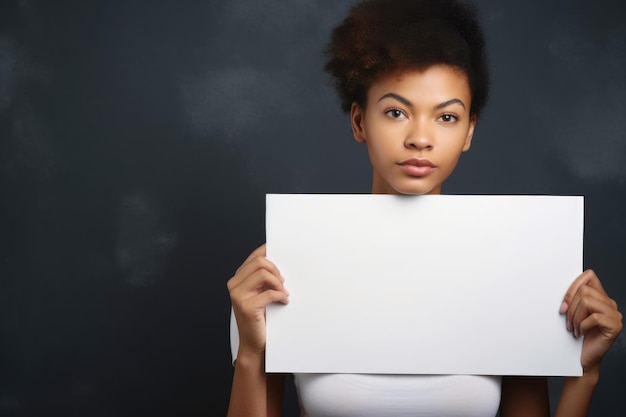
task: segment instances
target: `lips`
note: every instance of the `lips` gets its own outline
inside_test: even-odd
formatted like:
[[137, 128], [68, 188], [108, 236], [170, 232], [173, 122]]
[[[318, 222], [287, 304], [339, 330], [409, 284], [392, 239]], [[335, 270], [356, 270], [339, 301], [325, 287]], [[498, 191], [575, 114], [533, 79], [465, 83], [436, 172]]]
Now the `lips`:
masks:
[[423, 158], [411, 158], [398, 163], [398, 164], [404, 172], [411, 176], [418, 177], [422, 177], [428, 175], [436, 169], [436, 165], [427, 159]]

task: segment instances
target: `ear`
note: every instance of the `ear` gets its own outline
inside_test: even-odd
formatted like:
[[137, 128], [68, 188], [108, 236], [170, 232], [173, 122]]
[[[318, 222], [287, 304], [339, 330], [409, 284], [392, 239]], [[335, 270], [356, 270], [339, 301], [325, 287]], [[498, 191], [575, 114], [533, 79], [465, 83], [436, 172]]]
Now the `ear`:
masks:
[[362, 143], [366, 143], [366, 137], [364, 127], [364, 117], [365, 113], [361, 106], [353, 101], [350, 112], [351, 126], [354, 138], [357, 142]]
[[470, 149], [474, 131], [477, 122], [477, 118], [475, 115], [471, 116], [470, 123], [467, 136], [463, 147], [463, 152], [465, 152], [469, 150]]

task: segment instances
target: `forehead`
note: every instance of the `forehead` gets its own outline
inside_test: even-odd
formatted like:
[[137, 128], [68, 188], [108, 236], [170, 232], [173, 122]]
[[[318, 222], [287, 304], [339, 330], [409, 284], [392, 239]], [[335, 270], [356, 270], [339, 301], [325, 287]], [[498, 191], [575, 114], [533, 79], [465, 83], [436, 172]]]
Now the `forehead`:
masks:
[[416, 101], [427, 99], [439, 100], [437, 99], [447, 100], [451, 98], [458, 98], [468, 103], [471, 97], [468, 78], [464, 71], [457, 68], [445, 65], [435, 65], [422, 70], [413, 70], [395, 73], [380, 77], [372, 83], [368, 91], [368, 101], [377, 101], [383, 96], [391, 92]]

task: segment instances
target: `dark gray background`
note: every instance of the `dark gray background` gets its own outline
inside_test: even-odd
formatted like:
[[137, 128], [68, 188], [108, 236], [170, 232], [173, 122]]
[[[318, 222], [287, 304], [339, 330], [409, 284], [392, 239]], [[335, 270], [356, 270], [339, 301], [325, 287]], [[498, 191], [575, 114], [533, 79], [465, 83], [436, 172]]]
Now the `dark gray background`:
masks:
[[[264, 240], [264, 196], [266, 192], [369, 192], [370, 171], [364, 147], [353, 142], [347, 120], [321, 69], [321, 52], [330, 30], [349, 8], [351, 1], [86, 1], [2, 0], [0, 12], [0, 416], [192, 416], [225, 415], [232, 373], [228, 338], [229, 300], [225, 283], [246, 255]], [[454, 194], [556, 194], [585, 196], [586, 218], [584, 265], [596, 269], [613, 299], [626, 306], [626, 188], [626, 41], [625, 6], [623, 0], [569, 1], [509, 1], [481, 0], [493, 72], [493, 94], [475, 135], [474, 144], [443, 191]], [[602, 378], [592, 403], [592, 416], [625, 416], [626, 339], [622, 334], [604, 361]], [[562, 380], [553, 377], [551, 384], [554, 401]]]

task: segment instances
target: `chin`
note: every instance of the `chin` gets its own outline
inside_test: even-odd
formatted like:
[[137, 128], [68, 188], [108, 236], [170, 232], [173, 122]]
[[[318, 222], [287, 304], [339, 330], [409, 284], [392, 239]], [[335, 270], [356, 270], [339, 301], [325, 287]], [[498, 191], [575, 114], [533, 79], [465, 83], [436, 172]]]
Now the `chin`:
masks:
[[413, 196], [424, 195], [437, 194], [430, 191], [423, 191], [425, 192], [419, 191], [411, 191], [407, 192], [400, 192], [397, 194], [404, 195], [415, 195]]
[[375, 178], [373, 182], [372, 193], [377, 194], [415, 195], [437, 194], [441, 194], [441, 183], [434, 178], [394, 178], [394, 181], [385, 181], [382, 177]]
[[414, 195], [441, 194], [441, 184], [430, 181], [416, 180], [414, 179], [410, 181], [404, 181], [394, 184], [388, 184], [394, 189], [396, 194]]
[[420, 187], [393, 187], [393, 194], [406, 195], [419, 195], [438, 194], [440, 193], [437, 187], [430, 188]]

